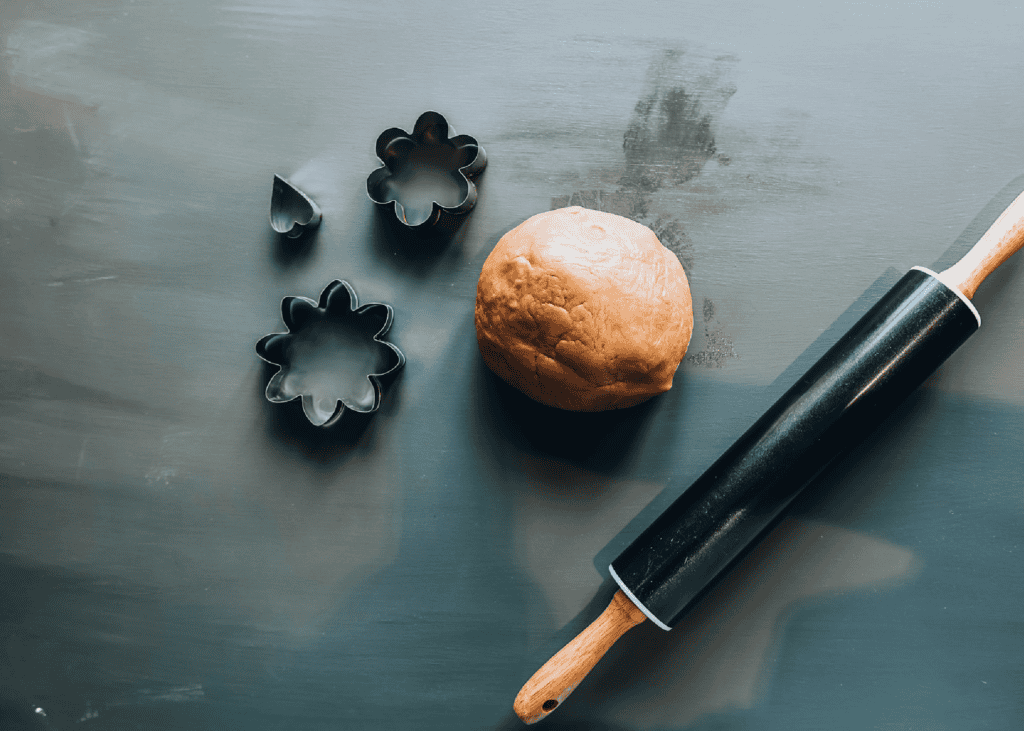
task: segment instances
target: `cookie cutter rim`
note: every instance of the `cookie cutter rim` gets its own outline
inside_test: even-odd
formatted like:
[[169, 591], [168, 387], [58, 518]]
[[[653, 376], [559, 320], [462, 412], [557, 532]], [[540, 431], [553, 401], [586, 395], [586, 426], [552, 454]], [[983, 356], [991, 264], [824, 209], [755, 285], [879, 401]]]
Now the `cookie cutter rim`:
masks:
[[[281, 303], [282, 318], [287, 332], [266, 334], [256, 344], [256, 353], [260, 359], [278, 369], [268, 383], [264, 391], [265, 398], [271, 403], [277, 404], [288, 403], [297, 399], [303, 399], [303, 412], [310, 423], [318, 427], [328, 427], [336, 424], [347, 410], [362, 414], [369, 414], [377, 411], [382, 403], [385, 380], [390, 381], [406, 363], [405, 355], [398, 346], [382, 338], [389, 331], [394, 319], [394, 308], [386, 303], [370, 302], [360, 306], [354, 289], [347, 281], [335, 279], [325, 287], [317, 301], [301, 296], [285, 296]], [[290, 312], [290, 302], [300, 299], [319, 309], [326, 311], [331, 297], [339, 288], [343, 288], [348, 295], [347, 309], [349, 315], [360, 316], [375, 308], [383, 307], [385, 312], [384, 322], [377, 332], [370, 337], [372, 341], [386, 347], [389, 352], [388, 361], [393, 361], [392, 365], [384, 371], [366, 374], [372, 386], [374, 395], [373, 403], [368, 409], [348, 405], [343, 398], [337, 399], [334, 413], [325, 422], [318, 424], [311, 419], [305, 405], [306, 398], [312, 394], [300, 394], [285, 400], [271, 398], [270, 391], [274, 379], [284, 371], [285, 365], [274, 361], [267, 357], [266, 346], [274, 338], [292, 335], [302, 328], [294, 325]]]
[[[375, 148], [376, 154], [382, 165], [367, 177], [367, 194], [371, 201], [381, 209], [390, 211], [397, 221], [412, 231], [424, 231], [435, 226], [446, 216], [460, 217], [469, 213], [475, 205], [478, 195], [474, 180], [486, 168], [487, 158], [485, 150], [472, 135], [457, 135], [444, 116], [437, 112], [427, 111], [418, 117], [411, 133], [397, 127], [389, 128], [379, 135]], [[477, 154], [465, 165], [455, 169], [460, 178], [460, 187], [465, 184], [465, 193], [462, 201], [454, 206], [444, 206], [432, 200], [431, 213], [427, 219], [417, 224], [410, 224], [405, 217], [404, 207], [397, 199], [381, 200], [375, 195], [376, 189], [393, 173], [387, 162], [393, 157], [388, 154], [388, 148], [396, 140], [406, 138], [418, 145], [429, 130], [435, 128], [442, 130], [444, 142], [451, 144], [458, 150], [474, 147]]]
[[[304, 232], [316, 229], [322, 222], [322, 210], [316, 202], [287, 179], [275, 173], [273, 186], [270, 212], [269, 217], [271, 226], [274, 231], [291, 239], [300, 238]], [[284, 195], [296, 196], [310, 207], [310, 214], [307, 220], [303, 222], [291, 217], [291, 225], [287, 228], [281, 227], [275, 217], [275, 213], [281, 209]]]

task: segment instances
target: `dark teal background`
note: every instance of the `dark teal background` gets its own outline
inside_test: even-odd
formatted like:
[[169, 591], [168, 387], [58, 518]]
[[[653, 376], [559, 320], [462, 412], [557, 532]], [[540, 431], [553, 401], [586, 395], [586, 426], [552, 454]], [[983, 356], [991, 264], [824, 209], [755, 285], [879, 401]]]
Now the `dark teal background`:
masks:
[[[1002, 3], [758, 7], [751, 3], [278, 3], [11, 0], [0, 11], [0, 729], [516, 729], [511, 699], [540, 664], [601, 612], [614, 591], [606, 565], [910, 266], [945, 267], [962, 255], [1024, 186], [1022, 9]], [[788, 518], [670, 634], [644, 624], [627, 635], [544, 726], [552, 730], [1015, 729], [1024, 724], [1024, 570], [1019, 557], [1024, 513], [1024, 277], [1018, 256], [987, 280], [976, 296], [983, 327], [875, 434], [799, 499]], [[613, 211], [650, 225], [686, 266], [695, 299], [696, 333], [671, 391], [630, 410], [588, 416], [558, 412], [531, 403], [487, 372], [476, 349], [472, 315], [478, 269], [500, 235], [534, 213], [572, 203]], [[254, 354], [256, 340], [280, 329], [280, 300], [289, 294], [314, 298], [335, 277], [350, 281], [362, 302], [389, 302], [396, 310], [390, 337], [409, 359], [375, 416], [324, 432], [309, 426], [297, 404], [271, 405], [262, 396], [270, 372]], [[476, 207], [450, 242], [425, 250], [386, 227], [364, 192], [378, 134], [433, 109], [488, 150]], [[297, 244], [274, 236], [267, 220], [273, 174], [286, 175], [324, 208], [323, 227]]]

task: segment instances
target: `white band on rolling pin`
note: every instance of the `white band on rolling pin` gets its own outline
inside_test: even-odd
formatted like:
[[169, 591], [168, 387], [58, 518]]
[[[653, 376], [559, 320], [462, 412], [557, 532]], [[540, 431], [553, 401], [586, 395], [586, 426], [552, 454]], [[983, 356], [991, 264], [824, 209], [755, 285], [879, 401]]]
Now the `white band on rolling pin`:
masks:
[[943, 280], [941, 276], [932, 270], [919, 266], [914, 266], [911, 270], [918, 270], [931, 276], [940, 282], [958, 296], [970, 309], [976, 317], [979, 328], [981, 325], [981, 317], [979, 312], [970, 299], [965, 296], [958, 288]]
[[650, 619], [658, 626], [662, 629], [667, 631], [672, 629], [662, 622], [641, 603], [624, 583], [617, 574], [611, 564], [609, 564], [609, 571], [612, 577], [634, 605], [638, 608]]

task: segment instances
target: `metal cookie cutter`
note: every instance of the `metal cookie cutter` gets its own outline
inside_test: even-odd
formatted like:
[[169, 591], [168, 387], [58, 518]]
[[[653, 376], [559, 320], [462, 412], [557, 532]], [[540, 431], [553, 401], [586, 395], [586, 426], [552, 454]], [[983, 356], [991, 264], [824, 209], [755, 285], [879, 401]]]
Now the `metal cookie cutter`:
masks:
[[405, 363], [405, 356], [397, 346], [383, 339], [393, 322], [393, 308], [386, 304], [372, 302], [359, 307], [356, 293], [348, 282], [335, 280], [322, 291], [318, 303], [303, 297], [285, 297], [282, 302], [282, 316], [289, 332], [269, 334], [258, 341], [256, 351], [261, 359], [279, 368], [266, 387], [266, 398], [273, 403], [282, 403], [301, 398], [302, 408], [309, 421], [316, 426], [330, 426], [338, 421], [346, 409], [361, 413], [375, 412], [380, 406], [384, 389]]
[[418, 118], [411, 134], [399, 128], [388, 129], [379, 136], [376, 145], [376, 155], [385, 165], [371, 173], [367, 180], [367, 192], [373, 202], [411, 229], [423, 232], [441, 223], [451, 223], [455, 219], [468, 213], [477, 201], [477, 190], [473, 181], [486, 167], [486, 153], [474, 138], [468, 135], [448, 136], [455, 133], [441, 114], [429, 110]]
[[312, 231], [320, 225], [322, 218], [321, 209], [312, 199], [284, 178], [275, 174], [274, 178], [270, 216], [271, 227], [277, 232], [290, 238], [298, 238], [306, 231]]

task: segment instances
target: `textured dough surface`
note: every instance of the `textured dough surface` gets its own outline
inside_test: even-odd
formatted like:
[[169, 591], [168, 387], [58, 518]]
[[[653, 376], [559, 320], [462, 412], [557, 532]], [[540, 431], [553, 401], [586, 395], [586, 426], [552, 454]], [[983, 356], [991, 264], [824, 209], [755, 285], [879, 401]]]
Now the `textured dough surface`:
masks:
[[596, 411], [633, 406], [671, 388], [673, 376], [687, 349], [693, 329], [692, 301], [686, 275], [676, 256], [663, 246], [649, 228], [621, 216], [572, 206], [535, 215], [504, 235], [485, 261], [478, 283], [475, 313], [477, 337], [483, 360], [498, 376], [541, 403], [573, 411]]

